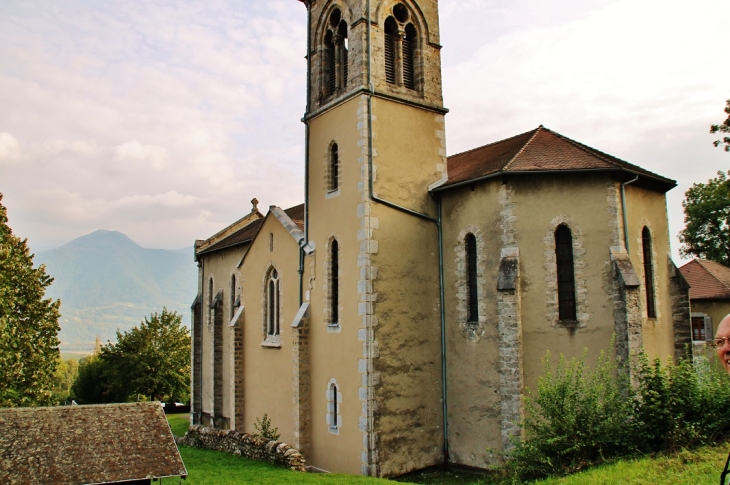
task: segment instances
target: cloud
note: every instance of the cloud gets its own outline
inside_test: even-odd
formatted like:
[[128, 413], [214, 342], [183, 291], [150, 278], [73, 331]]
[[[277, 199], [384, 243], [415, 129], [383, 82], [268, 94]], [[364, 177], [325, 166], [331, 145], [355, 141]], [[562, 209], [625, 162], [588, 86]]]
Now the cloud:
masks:
[[18, 161], [20, 156], [20, 147], [16, 139], [9, 133], [3, 131], [0, 135], [0, 163], [10, 163]]
[[148, 163], [156, 170], [161, 170], [166, 167], [167, 163], [168, 151], [166, 148], [152, 145], [142, 145], [138, 140], [134, 140], [118, 145], [115, 149], [115, 157], [121, 162]]

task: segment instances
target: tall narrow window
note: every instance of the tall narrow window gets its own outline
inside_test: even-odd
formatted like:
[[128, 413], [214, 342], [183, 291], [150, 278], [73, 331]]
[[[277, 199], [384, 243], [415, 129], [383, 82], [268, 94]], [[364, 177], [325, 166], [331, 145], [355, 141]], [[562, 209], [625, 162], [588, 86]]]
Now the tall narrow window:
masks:
[[385, 22], [384, 29], [384, 46], [386, 82], [392, 84], [396, 84], [396, 53], [398, 33], [398, 25], [393, 17], [388, 17]]
[[207, 297], [208, 306], [207, 304], [208, 310], [208, 325], [213, 325], [214, 321], [213, 297], [213, 278], [210, 276], [208, 284], [208, 293]]
[[331, 245], [331, 264], [330, 293], [331, 297], [330, 301], [331, 325], [339, 325], [339, 249], [337, 240], [333, 238]]
[[232, 320], [234, 316], [236, 309], [236, 278], [235, 274], [231, 276], [230, 301], [230, 319]]
[[465, 248], [467, 268], [468, 298], [468, 311], [467, 322], [479, 322], [478, 305], [477, 274], [477, 250], [476, 237], [471, 233], [466, 235], [465, 240]]
[[642, 231], [643, 261], [645, 284], [647, 315], [650, 318], [656, 318], [655, 296], [652, 254], [652, 243], [651, 234], [648, 228], [645, 226]]
[[413, 24], [407, 24], [405, 31], [406, 35], [402, 42], [402, 47], [403, 51], [402, 55], [403, 59], [403, 85], [409, 89], [415, 89], [415, 58], [417, 37], [416, 34], [416, 30]]
[[267, 302], [267, 336], [278, 336], [280, 333], [279, 318], [279, 312], [280, 301], [279, 303], [280, 287], [279, 276], [276, 269], [272, 269], [268, 279], [266, 296]]
[[327, 387], [327, 391], [326, 395], [327, 399], [327, 409], [326, 420], [329, 432], [333, 434], [339, 434], [339, 429], [341, 425], [340, 409], [341, 407], [341, 396], [339, 392], [339, 387], [336, 379], [330, 379]]
[[330, 148], [329, 166], [329, 170], [328, 191], [336, 191], [339, 187], [339, 178], [340, 166], [338, 146], [337, 143], [333, 143]]
[[570, 230], [567, 226], [561, 224], [555, 231], [555, 245], [557, 269], [559, 319], [562, 321], [576, 321], [576, 308], [575, 285], [572, 234]]
[[345, 88], [347, 84], [348, 72], [348, 31], [347, 22], [342, 18], [342, 14], [339, 8], [335, 8], [331, 13], [329, 19], [329, 26], [323, 40], [324, 42], [324, 95], [329, 96], [334, 94], [339, 90]]

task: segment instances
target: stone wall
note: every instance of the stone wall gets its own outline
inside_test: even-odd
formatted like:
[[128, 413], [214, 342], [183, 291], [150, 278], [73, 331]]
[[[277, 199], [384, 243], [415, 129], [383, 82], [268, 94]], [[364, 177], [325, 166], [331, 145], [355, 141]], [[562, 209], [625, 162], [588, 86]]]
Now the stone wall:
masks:
[[178, 445], [188, 446], [209, 449], [226, 452], [260, 461], [264, 461], [283, 466], [295, 471], [305, 472], [305, 460], [298, 450], [291, 447], [287, 444], [274, 441], [268, 441], [258, 436], [231, 430], [214, 429], [196, 425], [190, 427], [183, 438], [178, 441]]

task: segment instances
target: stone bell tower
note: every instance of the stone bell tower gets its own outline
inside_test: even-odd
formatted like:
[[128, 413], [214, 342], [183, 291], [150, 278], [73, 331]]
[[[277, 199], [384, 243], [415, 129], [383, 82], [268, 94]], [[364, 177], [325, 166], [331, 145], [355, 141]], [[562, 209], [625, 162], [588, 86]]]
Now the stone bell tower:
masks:
[[310, 301], [311, 411], [311, 465], [328, 470], [379, 476], [398, 475], [443, 461], [443, 427], [437, 208], [427, 188], [446, 176], [446, 163], [437, 0], [303, 0], [308, 10], [308, 87], [306, 124], [306, 235], [317, 250], [304, 272], [305, 300]]

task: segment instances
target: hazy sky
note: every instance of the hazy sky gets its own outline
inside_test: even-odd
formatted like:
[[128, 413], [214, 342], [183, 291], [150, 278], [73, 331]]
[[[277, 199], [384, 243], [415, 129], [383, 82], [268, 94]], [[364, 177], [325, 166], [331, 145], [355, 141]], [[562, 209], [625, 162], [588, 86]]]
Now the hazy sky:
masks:
[[[146, 247], [179, 248], [208, 237], [249, 211], [251, 198], [258, 197], [263, 209], [272, 204], [287, 207], [302, 202], [305, 91], [306, 9], [296, 0], [118, 0], [1, 0], [0, 11], [0, 185], [15, 234], [28, 238], [33, 251], [51, 248], [98, 229], [119, 230]], [[725, 56], [730, 8], [729, 0], [441, 0], [442, 52], [448, 152], [452, 154], [533, 129], [541, 124], [562, 134], [678, 181], [667, 200], [675, 255], [677, 233], [682, 227], [682, 194], [693, 182], [704, 182], [720, 170], [730, 170], [730, 155], [711, 146], [710, 124], [722, 122], [724, 102], [730, 95], [730, 63]]]

